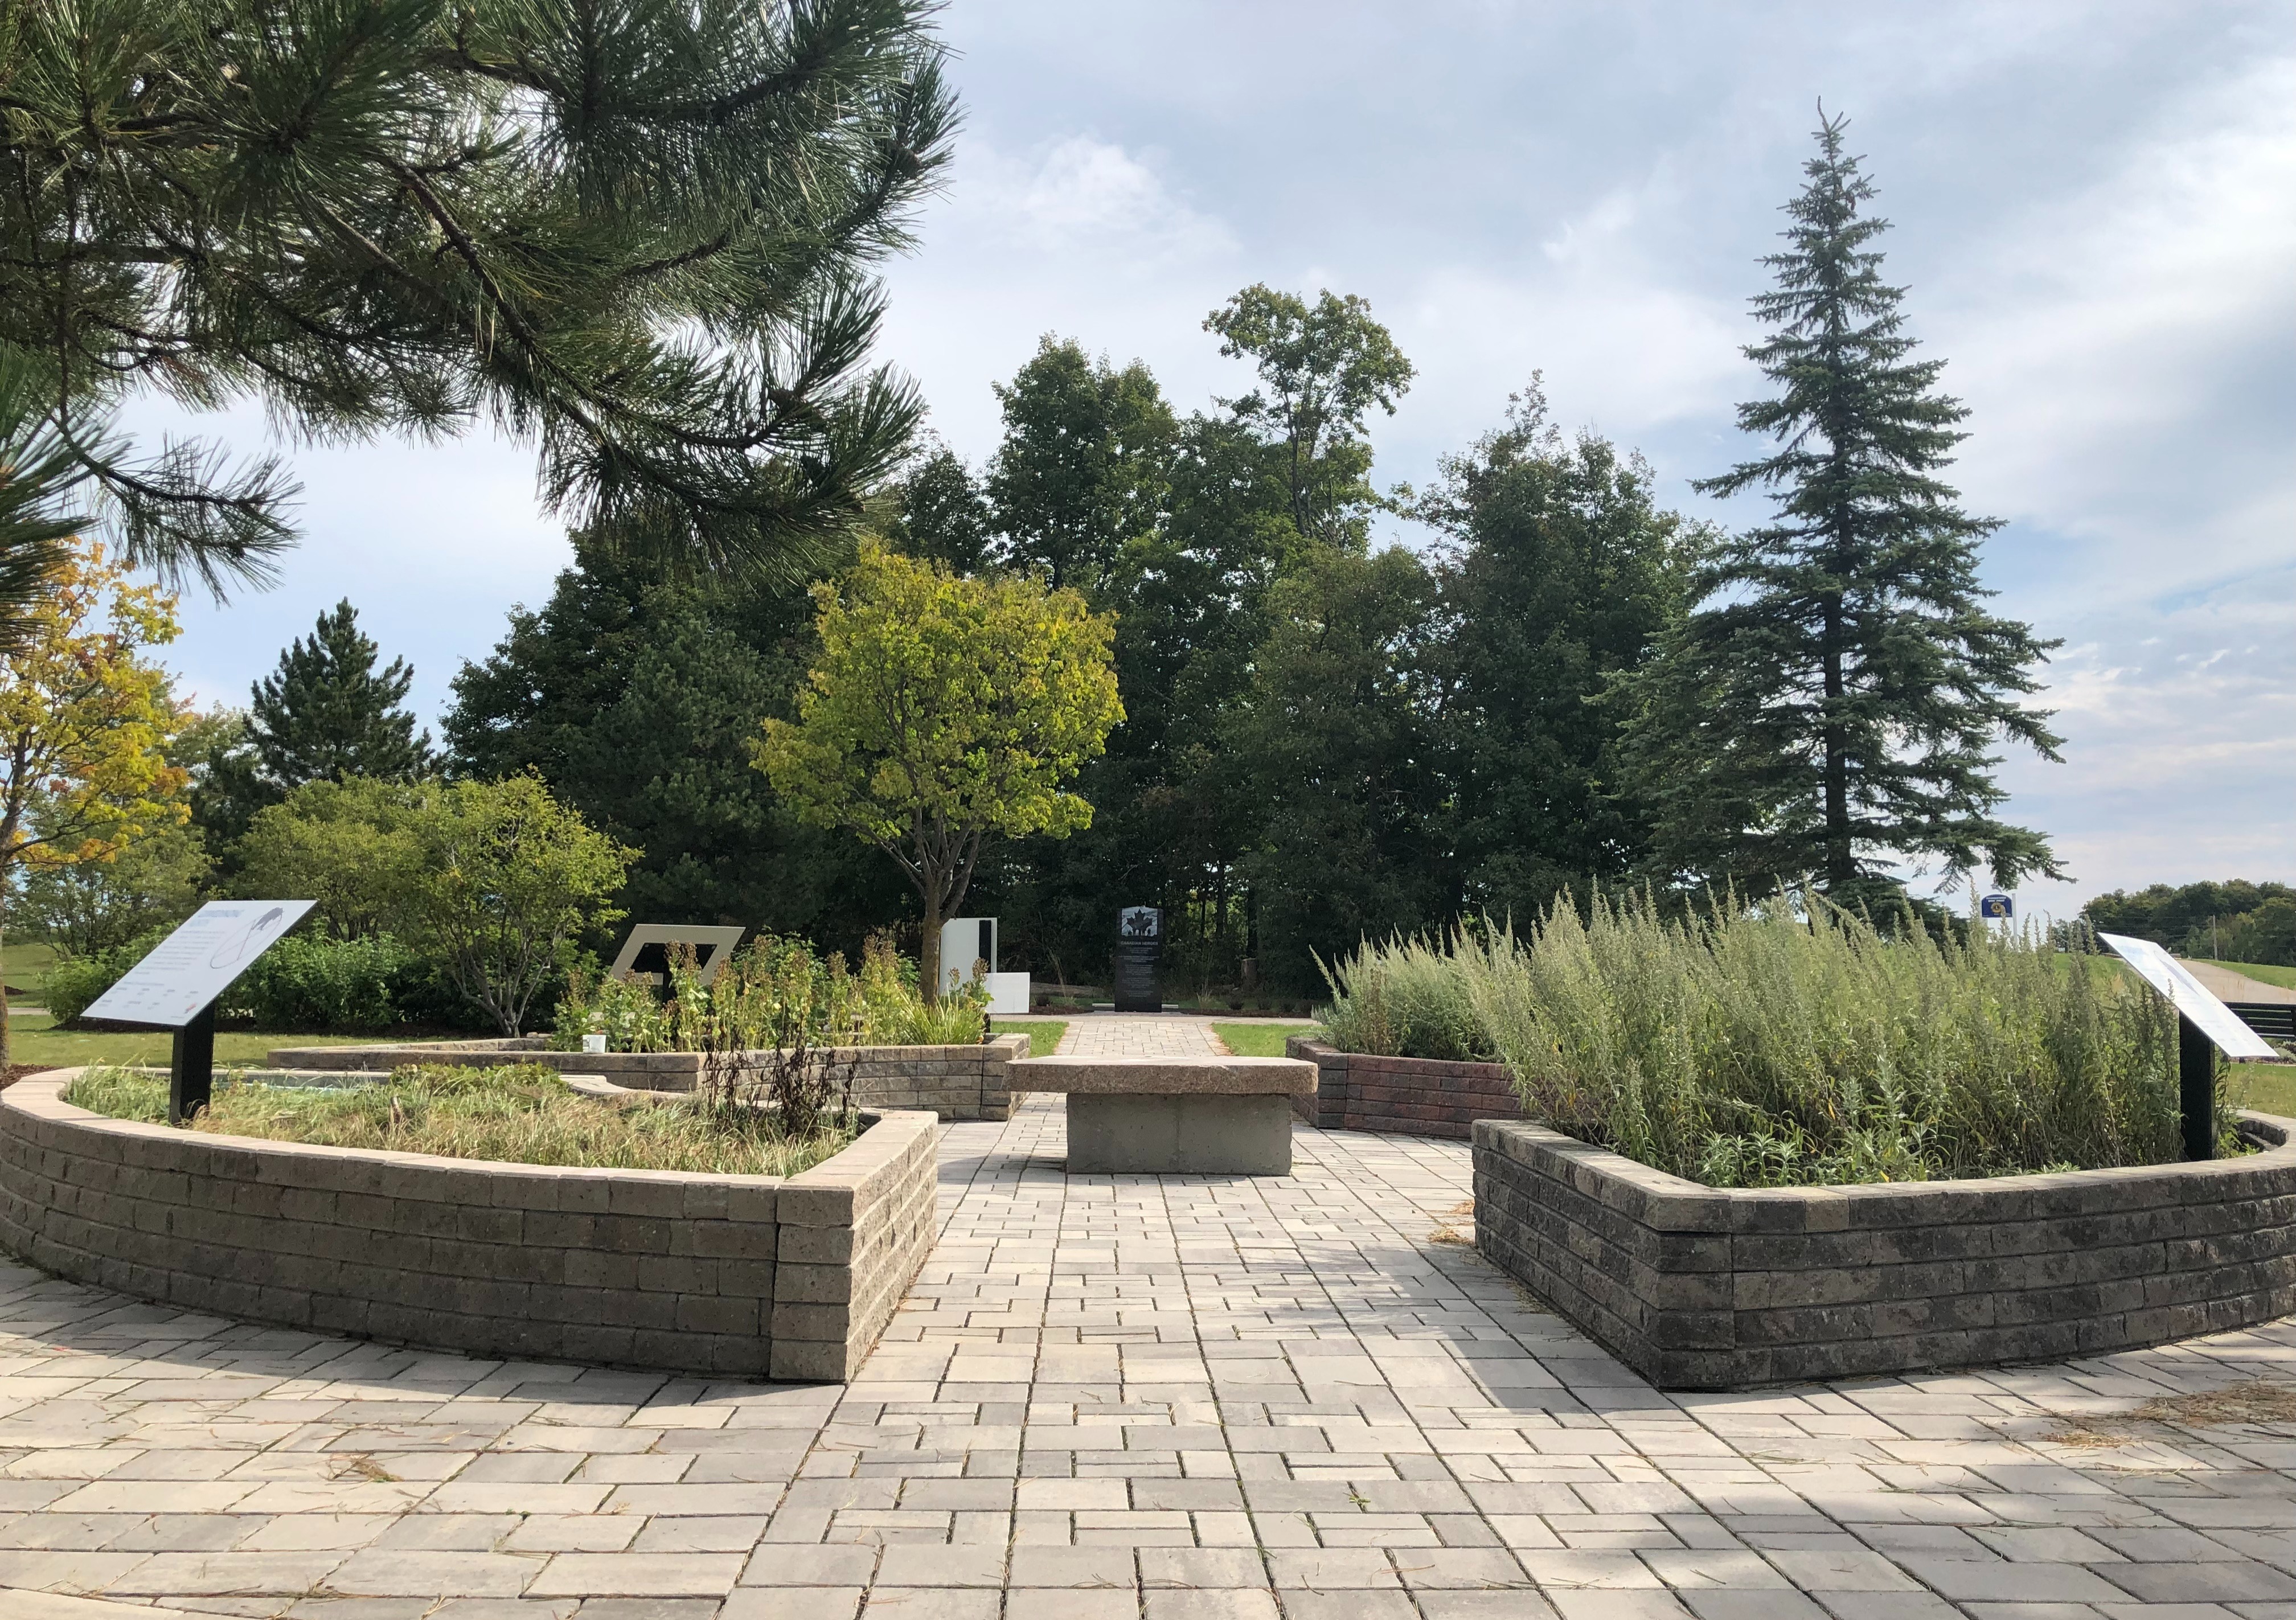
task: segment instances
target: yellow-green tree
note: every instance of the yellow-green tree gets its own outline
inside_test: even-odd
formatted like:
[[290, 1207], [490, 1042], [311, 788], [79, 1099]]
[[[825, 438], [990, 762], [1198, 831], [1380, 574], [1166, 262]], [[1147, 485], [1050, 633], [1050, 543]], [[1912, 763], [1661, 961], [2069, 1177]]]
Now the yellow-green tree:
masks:
[[[144, 657], [148, 650], [172, 641], [178, 632], [172, 597], [154, 587], [135, 585], [93, 543], [78, 543], [50, 576], [47, 588], [19, 619], [14, 649], [0, 659], [0, 929], [4, 929], [6, 900], [27, 871], [111, 861], [139, 838], [186, 820], [186, 773], [166, 759], [164, 747], [183, 721], [165, 670]], [[9, 1059], [4, 984], [0, 985], [0, 1065]]]
[[1022, 577], [976, 580], [867, 544], [844, 580], [815, 586], [821, 652], [799, 698], [795, 721], [767, 720], [757, 758], [780, 795], [814, 824], [849, 829], [889, 854], [909, 877], [923, 904], [920, 981], [931, 998], [946, 986], [938, 952], [941, 922], [961, 907], [987, 836], [1066, 835], [1090, 825], [1093, 806], [1064, 786], [1104, 745], [1110, 729], [1123, 717], [1111, 658], [1113, 617], [1091, 613], [1079, 595]]
[[578, 812], [558, 802], [537, 776], [519, 775], [491, 782], [468, 781], [430, 787], [408, 824], [414, 850], [413, 880], [405, 904], [414, 943], [433, 955], [452, 984], [497, 1021], [504, 1035], [518, 1035], [536, 995], [568, 970], [578, 935], [586, 928], [603, 928], [625, 914], [605, 903], [625, 885], [629, 866], [641, 855], [591, 828]]

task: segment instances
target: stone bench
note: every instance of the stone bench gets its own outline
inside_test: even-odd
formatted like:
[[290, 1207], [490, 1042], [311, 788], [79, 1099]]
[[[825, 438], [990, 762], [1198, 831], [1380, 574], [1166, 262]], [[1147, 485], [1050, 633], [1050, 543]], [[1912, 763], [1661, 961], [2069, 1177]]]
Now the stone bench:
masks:
[[1318, 1077], [1315, 1064], [1289, 1058], [1128, 1059], [1053, 1057], [1016, 1061], [1009, 1067], [1011, 1091], [1066, 1094], [1068, 1169], [1084, 1174], [1289, 1174], [1294, 1097], [1314, 1095]]

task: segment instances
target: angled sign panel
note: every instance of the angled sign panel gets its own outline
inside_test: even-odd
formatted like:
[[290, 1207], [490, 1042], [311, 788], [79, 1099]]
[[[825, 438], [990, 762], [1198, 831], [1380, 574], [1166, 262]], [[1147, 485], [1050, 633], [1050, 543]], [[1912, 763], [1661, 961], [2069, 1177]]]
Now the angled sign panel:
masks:
[[2176, 1010], [2229, 1058], [2276, 1060], [2280, 1054], [2199, 981], [2163, 947], [2146, 940], [2101, 932], [2095, 937], [2131, 966], [2150, 985], [2169, 1001]]
[[312, 910], [316, 903], [308, 900], [237, 900], [209, 902], [182, 924], [85, 1010], [85, 1018], [176, 1028], [186, 1025], [214, 1001], [268, 948]]

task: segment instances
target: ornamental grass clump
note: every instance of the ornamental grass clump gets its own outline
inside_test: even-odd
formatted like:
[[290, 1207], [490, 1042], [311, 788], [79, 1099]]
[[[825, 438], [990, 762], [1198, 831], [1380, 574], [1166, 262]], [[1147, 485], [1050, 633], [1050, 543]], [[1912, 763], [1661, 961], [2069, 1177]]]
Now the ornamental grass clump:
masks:
[[1514, 1075], [1528, 1114], [1668, 1172], [1717, 1186], [1818, 1184], [1964, 1177], [2162, 1162], [2180, 1157], [2173, 1011], [2122, 974], [2096, 974], [2030, 934], [1934, 937], [1911, 920], [1894, 934], [1809, 894], [1747, 908], [1726, 904], [1680, 919], [1664, 916], [1648, 896], [1596, 899], [1585, 914], [1560, 904], [1521, 941], [1504, 929], [1456, 941], [1453, 956], [1481, 1025]]
[[[820, 1116], [803, 1132], [787, 1131], [771, 1109], [720, 1106], [708, 1098], [600, 1100], [574, 1093], [553, 1068], [528, 1065], [495, 1067], [413, 1066], [375, 1084], [334, 1088], [275, 1087], [219, 1076], [210, 1105], [187, 1127], [196, 1132], [357, 1149], [378, 1149], [477, 1160], [576, 1167], [670, 1170], [727, 1174], [791, 1176], [833, 1155], [853, 1141], [858, 1127], [851, 1114]], [[73, 1082], [63, 1100], [112, 1117], [158, 1124], [167, 1119], [167, 1078], [124, 1069], [92, 1068]]]
[[1322, 1018], [1332, 1043], [1341, 1051], [1445, 1060], [1491, 1060], [1496, 1055], [1471, 1000], [1456, 953], [1470, 937], [1456, 931], [1447, 940], [1394, 936], [1383, 944], [1365, 939], [1355, 953], [1334, 965], [1316, 960], [1333, 997]]

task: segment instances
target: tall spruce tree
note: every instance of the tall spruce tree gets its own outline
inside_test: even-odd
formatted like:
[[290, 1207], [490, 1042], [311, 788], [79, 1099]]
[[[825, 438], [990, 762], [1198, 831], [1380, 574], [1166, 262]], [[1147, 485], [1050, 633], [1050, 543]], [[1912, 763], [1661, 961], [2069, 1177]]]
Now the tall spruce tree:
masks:
[[1837, 898], [1883, 900], [1898, 891], [1896, 871], [1937, 862], [1956, 873], [1986, 864], [1998, 884], [2061, 871], [2044, 835], [1998, 819], [1996, 743], [2007, 737], [2057, 759], [2046, 713], [2021, 705], [2052, 642], [1988, 610], [1977, 575], [1978, 545], [1999, 523], [1966, 513], [1938, 473], [1950, 463], [1966, 408], [1936, 389], [1943, 362], [1915, 359], [1899, 307], [1905, 290], [1884, 282], [1874, 241], [1888, 223], [1861, 211], [1874, 192], [1842, 140], [1847, 119], [1823, 117], [1805, 190], [1787, 206], [1786, 250], [1764, 258], [1777, 284], [1752, 302], [1775, 335], [1745, 349], [1781, 392], [1740, 406], [1741, 428], [1780, 441], [1776, 452], [1694, 486], [1718, 496], [1755, 487], [1780, 492], [1774, 521], [1714, 544], [1693, 572], [1693, 612], [1663, 638], [1661, 657], [1622, 683], [1638, 782], [1656, 811], [1659, 861], [1676, 878], [1767, 882], [1813, 874]]
[[314, 780], [359, 777], [404, 781], [421, 775], [430, 763], [429, 733], [417, 734], [415, 716], [402, 705], [413, 681], [413, 669], [399, 657], [378, 671], [379, 647], [357, 626], [356, 609], [346, 600], [319, 617], [311, 636], [298, 639], [281, 654], [276, 672], [253, 685], [249, 719], [249, 740], [262, 776], [275, 791], [283, 792]]

